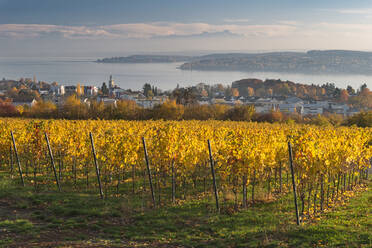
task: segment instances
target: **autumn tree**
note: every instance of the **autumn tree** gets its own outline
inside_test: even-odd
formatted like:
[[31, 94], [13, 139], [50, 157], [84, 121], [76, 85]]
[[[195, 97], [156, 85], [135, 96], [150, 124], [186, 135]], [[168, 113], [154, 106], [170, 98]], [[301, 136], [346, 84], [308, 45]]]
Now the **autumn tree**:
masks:
[[269, 96], [273, 96], [273, 89], [271, 88], [270, 87], [267, 91], [267, 95]]
[[183, 119], [190, 120], [203, 120], [214, 119], [213, 111], [211, 109], [211, 105], [199, 105], [195, 104], [195, 105], [186, 106], [184, 110], [184, 112]]
[[236, 98], [239, 97], [239, 90], [236, 88], [231, 88], [231, 95]]
[[88, 114], [90, 118], [96, 119], [101, 118], [101, 119], [104, 118], [104, 114], [105, 108], [104, 103], [101, 101], [91, 100], [88, 109]]
[[250, 97], [254, 96], [255, 93], [253, 88], [251, 87], [247, 87], [247, 92], [249, 97]]
[[5, 117], [11, 117], [18, 116], [20, 114], [16, 107], [13, 105], [8, 101], [4, 101], [0, 99], [0, 116]]
[[88, 110], [88, 105], [84, 103], [83, 103], [78, 99], [76, 95], [70, 95], [63, 104], [61, 110], [63, 111], [59, 113], [59, 114], [68, 119], [83, 119], [87, 118]]
[[340, 96], [339, 98], [340, 102], [346, 103], [348, 101], [349, 95], [347, 90], [343, 89], [344, 90], [341, 90]]
[[78, 97], [82, 95], [82, 91], [81, 88], [80, 83], [77, 83], [76, 90], [77, 88], [76, 92], [78, 93], [76, 93]]
[[256, 96], [263, 97], [267, 96], [266, 95], [266, 89], [263, 87], [259, 88], [256, 90]]
[[168, 101], [167, 101], [162, 104], [154, 106], [152, 110], [150, 112], [150, 117], [154, 119], [177, 120], [181, 120], [184, 113], [184, 109], [183, 105], [177, 104], [175, 100], [170, 100]]
[[45, 101], [39, 100], [41, 101], [37, 101], [28, 111], [24, 113], [25, 115], [30, 117], [45, 118], [51, 118], [55, 116], [57, 108], [55, 104], [49, 101]]
[[372, 107], [372, 92], [366, 87], [361, 91], [359, 91], [358, 95], [350, 97], [349, 98], [349, 105], [350, 103], [353, 107], [365, 109], [371, 109]]
[[141, 112], [142, 108], [137, 105], [135, 101], [125, 100], [121, 100], [116, 103], [116, 106], [114, 110], [113, 109], [113, 114], [110, 119], [114, 118], [115, 119], [135, 120], [141, 118]]
[[208, 97], [208, 93], [204, 88], [201, 92], [201, 96], [204, 97]]
[[255, 110], [254, 106], [248, 105], [238, 105], [240, 106], [235, 106], [227, 111], [226, 115], [226, 119], [232, 120], [235, 121], [248, 121], [252, 120], [252, 118], [255, 112]]

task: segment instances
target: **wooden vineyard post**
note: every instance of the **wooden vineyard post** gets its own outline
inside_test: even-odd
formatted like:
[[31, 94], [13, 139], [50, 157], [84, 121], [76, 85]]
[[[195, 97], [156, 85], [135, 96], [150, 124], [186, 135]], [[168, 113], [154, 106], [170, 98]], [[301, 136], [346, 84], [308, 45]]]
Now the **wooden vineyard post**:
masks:
[[92, 150], [92, 152], [94, 160], [96, 171], [97, 178], [99, 189], [99, 191], [101, 199], [103, 199], [104, 195], [103, 194], [101, 182], [100, 177], [100, 172], [97, 160], [96, 153], [94, 145], [94, 142], [92, 133], [90, 132], [89, 134], [91, 142]]
[[10, 151], [9, 149], [10, 153], [10, 162], [9, 160], [10, 166], [10, 171], [12, 178], [13, 176], [13, 169], [14, 171], [13, 166], [13, 154], [12, 143], [10, 146]]
[[243, 208], [247, 208], [248, 204], [247, 203], [247, 176], [248, 175], [244, 174], [243, 179], [243, 198], [242, 196], [243, 200]]
[[172, 177], [172, 203], [174, 204], [176, 199], [175, 198], [175, 174], [174, 161], [173, 159], [171, 163]]
[[22, 170], [19, 158], [17, 149], [13, 133], [13, 131], [11, 131], [11, 136], [13, 144], [14, 154], [15, 152], [18, 168], [21, 181], [23, 187], [25, 186]]
[[290, 165], [292, 180], [293, 189], [294, 199], [296, 215], [296, 219], [297, 225], [300, 225], [299, 214], [298, 208], [297, 199], [296, 187], [294, 174], [293, 163], [292, 147], [290, 142], [288, 142], [288, 146], [289, 156]]
[[59, 192], [61, 192], [61, 189], [59, 181], [57, 174], [57, 173], [55, 165], [53, 154], [51, 149], [50, 144], [47, 133], [45, 131], [45, 137], [49, 153], [50, 158], [51, 160], [51, 164], [54, 174], [56, 182]]
[[152, 199], [154, 208], [156, 208], [156, 203], [154, 191], [153, 187], [151, 171], [149, 162], [147, 150], [146, 146], [146, 142], [144, 137], [142, 137], [142, 141], [144, 150], [144, 154], [146, 163], [147, 170], [150, 186]]
[[219, 201], [218, 197], [218, 193], [217, 189], [215, 173], [214, 164], [212, 153], [210, 141], [208, 138], [208, 145], [210, 161], [211, 170], [213, 181], [213, 186], [215, 198], [217, 211], [219, 214], [220, 210]]

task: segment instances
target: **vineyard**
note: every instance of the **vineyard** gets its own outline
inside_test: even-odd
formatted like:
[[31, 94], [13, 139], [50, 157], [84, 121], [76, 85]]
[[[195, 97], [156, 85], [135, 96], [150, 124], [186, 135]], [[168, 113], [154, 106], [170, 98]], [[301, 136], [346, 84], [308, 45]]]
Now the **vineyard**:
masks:
[[295, 194], [298, 224], [324, 211], [351, 194], [367, 178], [372, 154], [372, 129], [352, 127], [317, 127], [308, 125], [266, 124], [220, 121], [81, 121], [0, 119], [0, 131], [1, 171], [6, 171], [12, 179], [21, 185], [32, 186], [36, 192], [50, 191], [75, 192], [94, 194], [102, 198], [111, 198], [125, 196], [133, 200], [132, 205], [160, 208], [167, 205], [182, 204], [185, 200], [204, 199], [213, 199], [215, 211], [224, 211], [229, 205], [236, 209], [245, 208], [263, 201], [274, 201], [287, 194]]

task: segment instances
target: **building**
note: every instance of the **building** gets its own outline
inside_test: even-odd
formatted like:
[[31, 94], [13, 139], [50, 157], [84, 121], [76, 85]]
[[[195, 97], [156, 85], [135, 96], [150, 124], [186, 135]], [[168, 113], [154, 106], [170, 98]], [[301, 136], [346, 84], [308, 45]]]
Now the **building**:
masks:
[[349, 109], [349, 106], [345, 104], [342, 104], [332, 103], [331, 102], [329, 111], [336, 114], [340, 114], [346, 116]]
[[153, 108], [154, 106], [162, 104], [168, 100], [168, 97], [166, 96], [158, 96], [151, 99], [143, 98], [139, 98], [135, 99], [135, 100], [137, 104], [138, 105], [144, 108]]
[[18, 102], [13, 102], [11, 103], [12, 105], [17, 107], [18, 106], [26, 106], [24, 105], [31, 107], [32, 107], [38, 102], [34, 99], [30, 101]]
[[108, 83], [109, 89], [114, 89], [115, 87], [115, 83], [112, 77], [112, 75], [110, 75], [110, 78]]
[[303, 107], [303, 114], [306, 115], [314, 115], [323, 114], [324, 106], [322, 103], [312, 103], [310, 104], [304, 104]]
[[65, 88], [65, 94], [68, 95], [76, 94], [77, 92], [77, 87], [75, 86], [67, 86], [63, 87]]
[[108, 106], [113, 105], [116, 109], [117, 105], [117, 101], [116, 99], [108, 98], [99, 98], [101, 99], [96, 99], [99, 100], [101, 102], [103, 102], [105, 106]]
[[360, 110], [355, 108], [351, 109], [349, 109], [347, 113], [347, 116], [352, 116], [356, 114], [359, 114], [360, 112]]
[[144, 108], [152, 108], [157, 105], [160, 105], [162, 103], [161, 100], [157, 99], [136, 99], [136, 104]]
[[260, 98], [255, 100], [253, 100], [246, 103], [253, 104], [255, 107], [255, 109], [257, 113], [268, 113], [274, 110], [278, 109], [278, 105], [283, 103], [282, 102], [273, 98]]
[[98, 88], [95, 86], [85, 86], [83, 87], [84, 93], [84, 95], [87, 96], [93, 96], [98, 94]]
[[291, 113], [296, 113], [303, 114], [303, 107], [302, 105], [298, 105], [294, 103], [283, 103], [278, 105], [278, 109], [282, 112]]
[[49, 89], [50, 94], [60, 96], [60, 95], [64, 95], [65, 93], [65, 86], [63, 85], [51, 85], [50, 90]]
[[117, 98], [115, 99], [126, 100], [130, 100], [143, 99], [147, 98], [140, 92], [135, 92], [122, 89], [118, 87], [116, 87], [116, 88], [112, 90], [112, 97]]

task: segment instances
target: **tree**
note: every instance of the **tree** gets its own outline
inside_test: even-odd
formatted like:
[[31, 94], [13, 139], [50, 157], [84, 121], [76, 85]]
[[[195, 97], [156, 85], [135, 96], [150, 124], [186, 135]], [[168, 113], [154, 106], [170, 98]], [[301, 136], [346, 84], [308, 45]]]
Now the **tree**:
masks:
[[0, 116], [5, 117], [11, 117], [18, 116], [20, 114], [17, 108], [9, 102], [8, 101], [4, 101], [0, 99]]
[[167, 101], [162, 104], [154, 106], [154, 107], [151, 111], [151, 118], [155, 119], [174, 120], [181, 120], [184, 113], [184, 109], [183, 105], [177, 104], [176, 101]]
[[273, 96], [273, 89], [271, 88], [270, 87], [267, 91], [267, 95], [272, 96]]
[[360, 88], [360, 92], [362, 92], [366, 87], [367, 89], [367, 87], [366, 83], [365, 83], [361, 85]]
[[85, 103], [81, 103], [80, 99], [77, 98], [76, 95], [72, 95], [67, 98], [62, 107], [62, 113], [59, 113], [64, 117], [70, 119], [83, 119], [87, 118], [88, 111], [88, 107]]
[[109, 92], [109, 90], [105, 82], [104, 81], [101, 88], [102, 94], [102, 95], [107, 96], [108, 96]]
[[25, 114], [26, 115], [30, 117], [47, 118], [51, 118], [55, 116], [57, 108], [56, 105], [49, 101], [44, 101], [40, 100], [29, 109]]
[[[227, 86], [224, 92], [224, 96], [227, 97], [231, 97], [232, 95], [232, 91], [230, 86]], [[221, 93], [220, 91], [219, 93]]]
[[117, 107], [114, 109], [112, 118], [118, 119], [133, 120], [138, 120], [140, 117], [140, 111], [143, 109], [137, 105], [135, 101], [123, 100], [117, 102]]
[[255, 93], [253, 88], [251, 87], [247, 87], [247, 92], [249, 97], [250, 97], [254, 96]]
[[201, 92], [201, 96], [204, 97], [208, 97], [208, 93], [204, 88]]
[[364, 109], [371, 109], [372, 107], [372, 93], [369, 89], [365, 87], [363, 90], [358, 93], [358, 95], [350, 97], [349, 99], [349, 103], [353, 105], [353, 107]]
[[196, 89], [191, 87], [187, 87], [189, 88], [179, 88], [174, 90], [171, 95], [171, 98], [175, 100], [177, 104], [188, 105], [196, 104], [197, 103], [197, 99], [198, 93]]
[[239, 97], [239, 90], [236, 88], [231, 88], [231, 95], [236, 98]]
[[360, 127], [372, 127], [372, 111], [367, 111], [369, 112], [362, 112], [351, 117], [346, 121], [346, 124], [350, 126], [351, 125], [356, 125]]
[[262, 88], [258, 88], [255, 93], [257, 95], [255, 96], [264, 97], [266, 96], [266, 91], [264, 87], [260, 87]]
[[282, 95], [283, 96], [287, 96], [291, 95], [292, 92], [290, 87], [289, 87], [288, 83], [285, 83], [281, 85], [280, 86], [278, 90], [278, 94]]
[[346, 103], [348, 101], [349, 97], [348, 91], [344, 89], [342, 90], [341, 90], [339, 99], [340, 101], [341, 102]]
[[190, 120], [205, 120], [212, 119], [214, 118], [212, 108], [211, 110], [211, 105], [191, 105], [186, 107], [185, 108], [183, 118], [183, 119]]
[[349, 85], [347, 87], [347, 91], [349, 95], [355, 95], [355, 89], [353, 89], [353, 87]]
[[234, 121], [251, 121], [253, 116], [255, 112], [255, 110], [254, 106], [248, 105], [239, 105], [241, 106], [236, 106], [228, 110], [226, 114], [226, 119], [228, 119]]
[[81, 88], [80, 83], [77, 83], [77, 87], [76, 85], [77, 90], [76, 93], [77, 91], [77, 96], [81, 96], [82, 95], [82, 91]]
[[153, 95], [153, 93], [152, 88], [150, 84], [146, 83], [145, 85], [144, 83], [143, 90], [143, 94], [147, 97], [149, 97], [151, 93], [152, 97]]
[[92, 100], [89, 105], [88, 111], [89, 115], [89, 117], [95, 119], [100, 118], [104, 118], [104, 113], [105, 111], [104, 104], [103, 102], [99, 102], [94, 100]]

